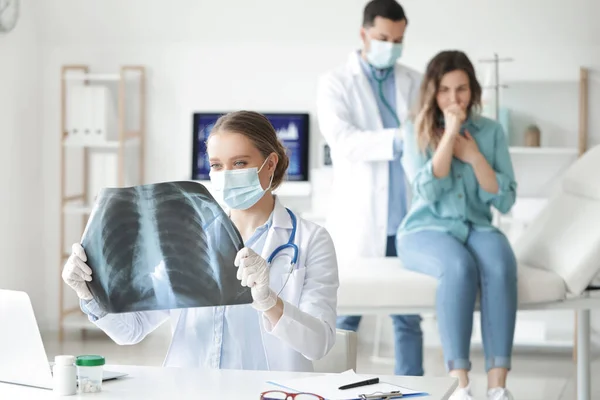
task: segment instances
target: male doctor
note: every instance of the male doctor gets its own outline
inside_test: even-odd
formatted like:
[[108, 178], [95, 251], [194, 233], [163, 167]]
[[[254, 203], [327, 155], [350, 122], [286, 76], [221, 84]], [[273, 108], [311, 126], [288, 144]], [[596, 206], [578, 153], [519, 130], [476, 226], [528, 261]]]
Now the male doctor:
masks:
[[[407, 20], [402, 6], [394, 0], [372, 0], [365, 6], [361, 34], [363, 49], [351, 53], [346, 63], [324, 75], [318, 85], [317, 110], [320, 129], [330, 148], [334, 174], [330, 208], [327, 218], [327, 227], [333, 239], [339, 259], [339, 267], [344, 269], [344, 263], [360, 257], [392, 257], [397, 256], [395, 242], [396, 232], [407, 211], [407, 188], [401, 163], [402, 149], [402, 125], [418, 93], [421, 77], [419, 73], [397, 62], [402, 53]], [[395, 374], [423, 376], [421, 318], [417, 315], [392, 315], [395, 337]], [[361, 316], [340, 316], [337, 322], [338, 328], [357, 331]], [[378, 272], [374, 265], [373, 274]]]

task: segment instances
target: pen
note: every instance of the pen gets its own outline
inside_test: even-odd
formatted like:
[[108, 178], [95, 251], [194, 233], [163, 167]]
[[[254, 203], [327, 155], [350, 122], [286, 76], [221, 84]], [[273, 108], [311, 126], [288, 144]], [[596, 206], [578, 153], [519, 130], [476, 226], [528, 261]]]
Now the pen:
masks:
[[365, 386], [368, 385], [375, 384], [379, 383], [379, 378], [375, 378], [371, 379], [346, 385], [339, 387], [339, 390], [343, 390], [348, 389]]
[[363, 394], [358, 397], [362, 400], [378, 399], [379, 400], [386, 399], [388, 400], [394, 398], [394, 399], [399, 398], [403, 396], [401, 392], [399, 391], [391, 391], [393, 392], [386, 393], [382, 393], [378, 394], [370, 395]]

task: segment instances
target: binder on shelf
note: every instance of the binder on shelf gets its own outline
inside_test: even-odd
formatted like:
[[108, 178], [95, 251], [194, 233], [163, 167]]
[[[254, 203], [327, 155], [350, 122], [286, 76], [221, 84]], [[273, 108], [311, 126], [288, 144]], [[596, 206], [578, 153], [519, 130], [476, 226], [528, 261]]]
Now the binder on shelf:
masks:
[[89, 86], [93, 93], [93, 114], [92, 132], [94, 137], [98, 138], [102, 137], [104, 141], [114, 141], [118, 140], [116, 109], [108, 87], [97, 85], [95, 86]]
[[92, 91], [89, 86], [83, 86], [83, 100], [81, 106], [81, 113], [83, 129], [83, 134], [81, 137], [83, 142], [87, 143], [94, 139], [91, 134], [92, 128], [93, 104]]
[[105, 140], [107, 140], [107, 130], [106, 128], [107, 122], [104, 117], [106, 113], [106, 109], [103, 97], [102, 87], [98, 86], [90, 86], [93, 102], [92, 100], [93, 108], [91, 125], [92, 135], [94, 139], [102, 137]]
[[83, 98], [83, 85], [78, 85], [70, 88], [68, 95], [67, 114], [66, 112], [67, 133], [70, 140], [79, 140], [79, 138], [83, 132], [83, 126], [81, 118], [81, 106]]
[[100, 145], [114, 143], [118, 140], [117, 117], [115, 104], [111, 96], [110, 90], [106, 87], [101, 85], [77, 85], [69, 89], [67, 109], [67, 143], [70, 145], [87, 146]]

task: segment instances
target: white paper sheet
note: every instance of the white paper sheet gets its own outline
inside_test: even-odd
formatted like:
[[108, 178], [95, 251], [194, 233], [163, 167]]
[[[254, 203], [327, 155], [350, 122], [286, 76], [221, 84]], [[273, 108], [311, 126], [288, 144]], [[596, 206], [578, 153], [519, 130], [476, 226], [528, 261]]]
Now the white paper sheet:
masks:
[[330, 375], [322, 375], [313, 377], [274, 381], [268, 382], [274, 386], [294, 392], [300, 392], [317, 394], [328, 400], [349, 400], [360, 399], [360, 395], [365, 394], [367, 395], [400, 391], [403, 396], [424, 394], [424, 392], [384, 382], [380, 383], [356, 388], [343, 390], [337, 389], [341, 386], [370, 379], [378, 377], [375, 375], [367, 375], [357, 374], [350, 370], [340, 374]]

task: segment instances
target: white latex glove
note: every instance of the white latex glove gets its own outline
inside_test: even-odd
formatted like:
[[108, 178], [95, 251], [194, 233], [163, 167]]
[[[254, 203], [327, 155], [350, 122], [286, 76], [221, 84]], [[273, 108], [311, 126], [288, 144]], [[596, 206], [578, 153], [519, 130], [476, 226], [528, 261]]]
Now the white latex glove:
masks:
[[252, 306], [259, 311], [267, 311], [276, 305], [277, 301], [277, 294], [271, 290], [269, 286], [269, 268], [266, 260], [249, 248], [245, 247], [237, 253], [234, 263], [238, 268], [237, 277], [241, 282], [242, 286], [250, 287], [253, 300]]
[[71, 287], [76, 293], [79, 298], [83, 300], [91, 300], [93, 297], [86, 284], [93, 279], [91, 277], [92, 271], [85, 261], [87, 261], [87, 257], [83, 248], [79, 243], [72, 244], [72, 252], [65, 265], [62, 272], [62, 277], [65, 283]]

